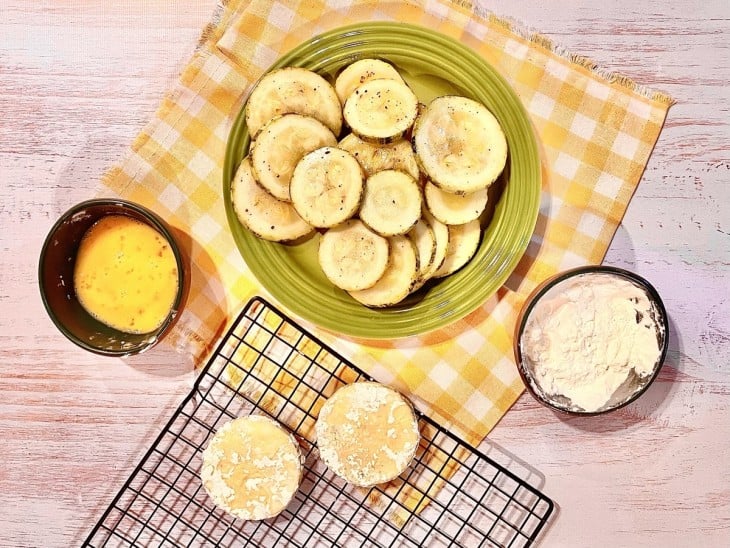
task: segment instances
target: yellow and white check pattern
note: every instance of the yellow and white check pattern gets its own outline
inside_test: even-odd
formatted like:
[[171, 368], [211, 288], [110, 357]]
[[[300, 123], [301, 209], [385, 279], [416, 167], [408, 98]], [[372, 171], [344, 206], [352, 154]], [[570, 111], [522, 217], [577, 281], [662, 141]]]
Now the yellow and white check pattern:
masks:
[[526, 253], [505, 286], [473, 313], [446, 328], [423, 335], [388, 342], [344, 339], [305, 325], [368, 373], [410, 395], [423, 411], [476, 446], [524, 391], [511, 355], [515, 319], [527, 292], [546, 277], [568, 267], [601, 262], [636, 187], [662, 127], [671, 99], [636, 86], [625, 78], [599, 75], [588, 59], [559, 54], [543, 36], [530, 35], [490, 14], [476, 14], [468, 3], [430, 0], [404, 2], [232, 0], [224, 4], [204, 31], [198, 48], [177, 83], [119, 165], [106, 174], [104, 182], [109, 191], [157, 210], [178, 231], [191, 263], [191, 290], [185, 310], [169, 340], [182, 352], [191, 352], [202, 365], [209, 348], [252, 294], [265, 294], [242, 260], [227, 225], [222, 196], [222, 166], [229, 129], [253, 83], [280, 55], [318, 34], [342, 25], [375, 20], [390, 20], [422, 25], [452, 37], [476, 50], [508, 80], [529, 112], [541, 148], [543, 183], [541, 204], [536, 229]]

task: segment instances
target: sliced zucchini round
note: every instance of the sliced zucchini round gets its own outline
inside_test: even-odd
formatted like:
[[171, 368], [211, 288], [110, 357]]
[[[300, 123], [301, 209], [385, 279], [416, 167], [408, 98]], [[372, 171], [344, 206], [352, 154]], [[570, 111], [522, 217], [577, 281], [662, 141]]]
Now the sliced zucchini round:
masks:
[[418, 269], [417, 276], [411, 291], [415, 291], [423, 285], [427, 279], [425, 275], [432, 271], [433, 262], [436, 258], [436, 238], [433, 230], [427, 221], [421, 218], [416, 224], [407, 234], [414, 246], [417, 252], [418, 262]]
[[399, 139], [387, 144], [380, 144], [364, 141], [354, 133], [350, 133], [339, 142], [339, 147], [350, 152], [358, 161], [364, 170], [366, 177], [387, 169], [393, 169], [403, 171], [407, 173], [417, 180], [421, 177], [418, 164], [410, 142], [404, 139]]
[[320, 265], [327, 278], [336, 286], [347, 291], [356, 291], [366, 289], [373, 286], [383, 275], [389, 262], [389, 243], [388, 239], [376, 234], [358, 219], [351, 219], [341, 224], [327, 230], [322, 236], [319, 243], [318, 256]]
[[441, 189], [429, 181], [425, 183], [424, 190], [424, 197], [427, 208], [435, 218], [446, 224], [453, 225], [466, 223], [479, 218], [486, 207], [488, 200], [488, 192], [487, 188], [464, 194], [455, 194]]
[[410, 293], [411, 288], [417, 277], [418, 267], [417, 252], [410, 239], [405, 236], [394, 236], [390, 239], [390, 258], [389, 265], [382, 277], [370, 288], [358, 291], [349, 291], [350, 295], [359, 302], [370, 307], [383, 307], [395, 305], [404, 299]]
[[430, 266], [421, 273], [424, 283], [433, 277], [437, 270], [439, 270], [443, 264], [449, 248], [450, 234], [449, 227], [434, 217], [428, 211], [424, 210], [422, 214], [424, 220], [428, 223], [434, 234], [435, 246], [434, 259]]
[[364, 174], [357, 160], [347, 151], [333, 147], [322, 147], [303, 156], [294, 169], [290, 185], [290, 193], [293, 206], [302, 217], [313, 226], [322, 228], [331, 227], [348, 219], [356, 213], [360, 205], [364, 187]]
[[440, 278], [452, 274], [464, 266], [474, 255], [479, 245], [481, 237], [481, 228], [478, 219], [465, 224], [455, 225], [448, 225], [449, 237], [449, 243], [445, 259], [441, 266], [433, 275], [433, 277]]
[[272, 118], [285, 114], [292, 113], [314, 117], [327, 126], [335, 135], [339, 135], [342, 125], [342, 116], [341, 105], [333, 86], [319, 74], [301, 67], [284, 67], [265, 74], [257, 83], [249, 95], [245, 109], [246, 124], [250, 135], [253, 136]]
[[405, 172], [394, 170], [386, 170], [375, 173], [366, 180], [364, 194], [359, 214], [361, 220], [373, 230], [383, 236], [391, 236], [405, 234], [415, 225], [421, 215], [422, 203], [421, 192], [416, 180]]
[[370, 80], [382, 78], [402, 81], [402, 78], [397, 70], [389, 63], [379, 59], [371, 58], [364, 58], [350, 64], [336, 77], [335, 84], [335, 90], [339, 98], [342, 105], [344, 105], [347, 99], [357, 87]]
[[418, 99], [408, 86], [402, 81], [382, 78], [367, 81], [355, 89], [345, 102], [343, 113], [345, 120], [353, 132], [364, 140], [377, 143], [386, 143], [402, 137], [412, 126], [416, 118], [418, 110]]
[[307, 235], [313, 232], [314, 227], [305, 221], [297, 212], [290, 203], [278, 200], [256, 183], [251, 167], [250, 159], [247, 155], [242, 161], [231, 184], [231, 196], [233, 208], [240, 222], [253, 233], [262, 239], [279, 242], [291, 241]]
[[253, 171], [257, 181], [276, 198], [286, 201], [291, 201], [289, 187], [294, 168], [302, 157], [309, 152], [325, 146], [336, 146], [336, 139], [333, 133], [323, 124], [314, 118], [297, 114], [287, 114], [273, 119], [262, 128], [251, 143], [249, 152], [251, 157]]
[[492, 113], [482, 104], [469, 98], [457, 96], [443, 96], [433, 100], [420, 114], [414, 125], [412, 140], [417, 157], [422, 169], [432, 182], [444, 190], [454, 193], [469, 193], [489, 187], [504, 169], [508, 150], [505, 136], [499, 123]]

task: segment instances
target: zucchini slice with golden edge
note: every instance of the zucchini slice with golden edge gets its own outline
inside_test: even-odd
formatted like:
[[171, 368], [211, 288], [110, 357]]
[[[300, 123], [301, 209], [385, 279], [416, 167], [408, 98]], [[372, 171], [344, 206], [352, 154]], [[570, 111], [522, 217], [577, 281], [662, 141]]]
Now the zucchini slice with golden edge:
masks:
[[418, 181], [420, 176], [418, 164], [410, 143], [402, 138], [387, 144], [378, 144], [365, 141], [351, 132], [339, 142], [338, 146], [352, 154], [358, 161], [364, 170], [366, 177], [387, 169], [393, 169], [406, 172]]
[[285, 201], [291, 201], [289, 188], [292, 174], [297, 163], [307, 153], [325, 146], [336, 146], [336, 139], [333, 133], [323, 124], [314, 118], [295, 114], [286, 114], [270, 121], [262, 128], [250, 145], [250, 154], [254, 174], [258, 182], [275, 197]]
[[363, 199], [359, 215], [361, 220], [373, 230], [383, 236], [391, 236], [405, 234], [415, 225], [421, 215], [422, 204], [421, 191], [415, 179], [404, 172], [393, 170], [385, 170], [374, 174], [366, 180]]
[[364, 188], [364, 175], [358, 162], [349, 152], [333, 147], [322, 147], [307, 154], [297, 163], [291, 179], [290, 192], [292, 202], [296, 210], [304, 219], [315, 227], [326, 228], [340, 223], [352, 217], [358, 211]]
[[383, 307], [395, 305], [401, 301], [409, 294], [418, 274], [418, 261], [416, 249], [410, 239], [403, 235], [390, 237], [390, 258], [388, 267], [382, 277], [370, 288], [358, 291], [349, 291], [350, 295], [359, 302], [369, 307]]
[[319, 243], [318, 257], [320, 265], [325, 275], [335, 286], [348, 291], [354, 291], [366, 289], [373, 286], [385, 272], [389, 261], [389, 244], [388, 239], [378, 235], [372, 231], [358, 219], [351, 219], [341, 224], [327, 230], [322, 236]]
[[251, 168], [250, 159], [247, 155], [242, 161], [231, 184], [231, 196], [233, 208], [238, 218], [243, 225], [258, 237], [267, 240], [280, 242], [291, 241], [309, 234], [315, 229], [301, 217], [290, 203], [278, 200], [256, 183]]
[[424, 197], [427, 208], [436, 219], [446, 224], [452, 225], [463, 224], [478, 219], [486, 207], [488, 200], [488, 188], [465, 194], [455, 194], [442, 190], [431, 182], [427, 182], [424, 187]]
[[350, 64], [340, 72], [335, 81], [335, 90], [342, 105], [344, 105], [347, 99], [357, 87], [370, 80], [381, 78], [403, 81], [398, 71], [389, 63], [379, 59], [371, 58], [364, 58]]
[[464, 266], [475, 254], [480, 242], [481, 236], [481, 228], [478, 219], [465, 224], [455, 225], [448, 225], [449, 237], [449, 243], [446, 256], [443, 263], [433, 276], [439, 278], [452, 274]]
[[410, 129], [416, 118], [418, 111], [418, 99], [408, 86], [402, 81], [381, 78], [368, 81], [355, 89], [345, 102], [343, 113], [346, 122], [353, 132], [364, 140], [379, 143], [386, 143], [402, 137], [406, 131]]
[[469, 98], [456, 96], [443, 96], [433, 100], [420, 114], [414, 125], [412, 140], [417, 157], [422, 169], [432, 182], [444, 190], [454, 193], [469, 193], [489, 187], [504, 169], [507, 156], [507, 142], [503, 131], [494, 115], [483, 105]]
[[246, 123], [249, 133], [253, 137], [270, 119], [284, 114], [293, 113], [314, 117], [327, 126], [335, 135], [339, 135], [342, 125], [342, 112], [339, 100], [333, 86], [320, 75], [308, 69], [297, 67], [285, 67], [268, 72], [257, 83], [248, 98], [245, 110]]
[[421, 274], [424, 283], [433, 277], [437, 270], [439, 270], [443, 264], [449, 248], [450, 234], [449, 227], [434, 217], [430, 212], [423, 210], [423, 219], [429, 224], [434, 234], [436, 249], [434, 253], [434, 259], [429, 268], [425, 269]]
[[426, 275], [436, 269], [432, 269], [434, 261], [436, 258], [436, 238], [433, 230], [427, 221], [421, 218], [416, 224], [407, 234], [417, 251], [418, 261], [419, 266], [415, 282], [411, 290], [414, 291], [421, 287], [426, 280]]

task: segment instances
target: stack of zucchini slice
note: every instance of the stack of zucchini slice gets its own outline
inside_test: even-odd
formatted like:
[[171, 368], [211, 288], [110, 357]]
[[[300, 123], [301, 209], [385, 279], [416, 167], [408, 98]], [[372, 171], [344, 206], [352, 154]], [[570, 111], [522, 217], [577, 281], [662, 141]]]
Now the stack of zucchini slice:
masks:
[[479, 245], [490, 186], [503, 171], [507, 157], [507, 142], [497, 119], [483, 104], [457, 95], [440, 96], [424, 106], [393, 65], [377, 58], [354, 61], [339, 73], [333, 85], [314, 71], [294, 66], [269, 71], [254, 87], [246, 104], [245, 117], [252, 139], [248, 155], [242, 161], [232, 182], [231, 193], [234, 210], [241, 223], [260, 238], [278, 242], [293, 242], [316, 231], [322, 232], [318, 252], [319, 263], [328, 280], [368, 307], [394, 306], [432, 279], [446, 277], [463, 267], [474, 255]]

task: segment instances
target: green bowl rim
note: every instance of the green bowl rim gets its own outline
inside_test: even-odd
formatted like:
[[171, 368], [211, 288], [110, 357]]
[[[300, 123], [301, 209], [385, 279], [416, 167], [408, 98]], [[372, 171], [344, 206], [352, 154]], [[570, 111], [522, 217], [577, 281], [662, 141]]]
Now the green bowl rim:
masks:
[[[477, 254], [480, 259], [480, 271], [465, 270], [462, 276], [447, 280], [441, 289], [435, 289], [431, 317], [423, 328], [423, 320], [406, 317], [400, 309], [371, 309], [372, 316], [359, 318], [359, 324], [354, 327], [338, 323], [334, 317], [320, 318], [296, 303], [282, 302], [289, 310], [328, 331], [357, 338], [389, 340], [423, 334], [444, 327], [474, 311], [502, 286], [523, 256], [534, 230], [539, 212], [542, 175], [540, 153], [535, 132], [528, 114], [518, 95], [502, 75], [486, 60], [470, 47], [449, 36], [419, 25], [378, 21], [380, 22], [358, 23], [332, 29], [303, 42], [277, 59], [264, 73], [295, 60], [295, 66], [334, 47], [327, 41], [347, 41], [357, 43], [358, 37], [379, 32], [392, 32], [431, 38], [451, 47], [479, 66], [479, 70], [490, 76], [492, 84], [497, 87], [499, 97], [509, 97], [508, 107], [504, 111], [504, 116], [517, 121], [517, 131], [509, 134], [507, 139], [519, 137], [527, 155], [521, 160], [510, 155], [510, 169], [520, 171], [521, 179], [531, 181], [527, 190], [509, 204], [510, 211], [518, 206], [527, 208], [523, 228], [503, 228], [506, 203], [501, 198], [496, 207], [501, 212], [497, 222], [492, 221], [485, 231], [490, 244], [494, 242], [496, 232], [500, 235], [499, 245], [509, 236], [509, 241], [498, 251], [488, 252], [483, 241]], [[238, 240], [234, 226], [238, 222], [232, 208], [230, 193], [230, 182], [235, 175], [236, 157], [244, 153], [251, 138], [245, 131], [245, 101], [234, 117], [228, 137], [224, 160], [222, 183], [226, 215], [238, 250], [246, 260], [245, 243]], [[449, 309], [448, 304], [453, 301], [454, 286], [462, 286], [468, 278], [473, 286], [482, 269], [496, 262], [500, 265], [490, 275], [499, 281], [492, 292], [482, 298], [469, 300], [468, 304]], [[249, 266], [259, 283], [276, 297], [280, 292], [275, 284], [260, 276]], [[371, 324], [387, 320], [389, 331]], [[448, 297], [439, 297], [442, 291], [447, 291]], [[518, 191], [504, 189], [511, 194]]]

